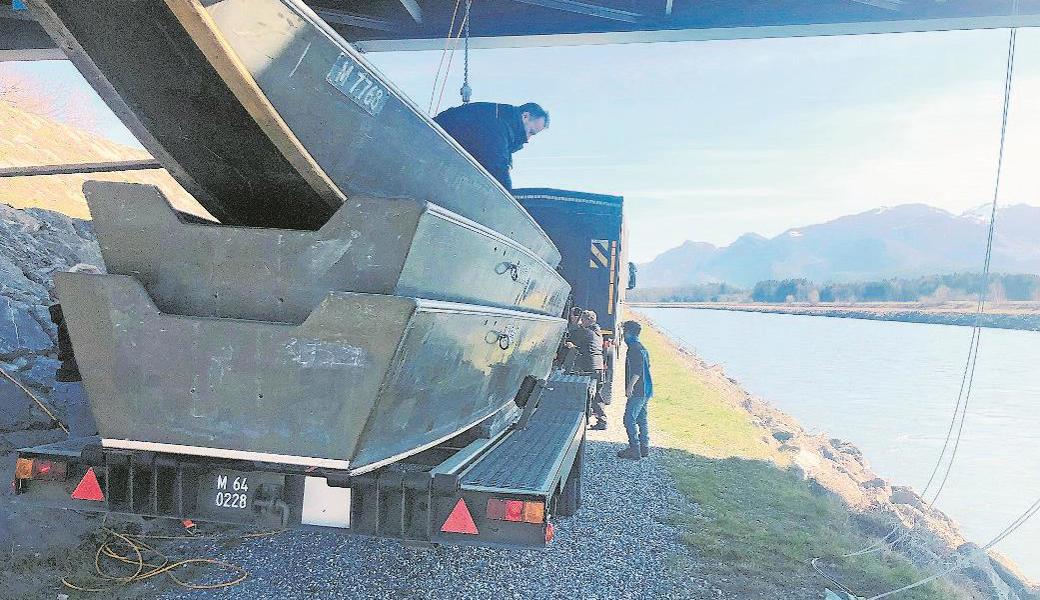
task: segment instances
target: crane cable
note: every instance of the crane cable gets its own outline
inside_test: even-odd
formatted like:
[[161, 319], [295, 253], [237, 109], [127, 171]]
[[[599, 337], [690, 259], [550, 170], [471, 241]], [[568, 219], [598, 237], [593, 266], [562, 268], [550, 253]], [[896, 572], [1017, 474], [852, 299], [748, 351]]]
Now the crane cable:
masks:
[[[981, 337], [981, 317], [985, 310], [990, 274], [997, 205], [1004, 160], [1007, 124], [1011, 97], [1017, 29], [1010, 28], [1003, 95], [1002, 116], [996, 174], [982, 277], [974, 319], [972, 337], [959, 391], [958, 398], [942, 450], [922, 494], [926, 495], [936, 479], [948, 451], [949, 455], [937, 488], [926, 508], [932, 508], [948, 481], [962, 439], [967, 410], [973, 387], [977, 358]], [[1032, 517], [1040, 511], [1040, 499], [1037, 499], [1030, 507], [982, 548], [983, 551], [988, 550], [1013, 533]], [[931, 576], [894, 590], [870, 597], [866, 600], [878, 600], [921, 586], [958, 570], [967, 564], [964, 559], [960, 559], [952, 566]], [[875, 544], [842, 556], [848, 558], [879, 551], [889, 544], [888, 540], [899, 528], [898, 523], [891, 532]], [[816, 564], [821, 558], [817, 557], [810, 562], [813, 568], [848, 593], [852, 591], [821, 571]], [[909, 529], [890, 544], [895, 544], [912, 535], [916, 519]]]
[[[1035, 502], [985, 545], [979, 549], [984, 552], [988, 551], [1013, 533], [1023, 525], [1031, 518], [1040, 512], [1040, 497]], [[873, 596], [865, 600], [880, 600], [924, 585], [959, 570], [967, 565], [968, 561], [963, 556], [949, 567], [928, 577], [897, 589]]]
[[[1009, 35], [1003, 99], [1002, 118], [996, 175], [981, 285], [974, 319], [973, 332], [974, 347], [971, 351], [962, 377], [963, 405], [960, 412], [961, 418], [950, 455], [949, 461], [929, 506], [935, 502], [945, 487], [962, 438], [966, 414], [973, 387], [977, 358], [982, 332], [981, 317], [985, 309], [989, 283], [997, 207], [1005, 150], [1005, 142], [1011, 95], [1017, 34], [1017, 28], [1012, 28]], [[926, 489], [932, 484], [939, 467], [938, 462], [929, 479]], [[940, 457], [941, 462], [949, 441], [949, 435]], [[965, 388], [965, 377], [968, 383]], [[951, 431], [954, 424], [951, 420]]]
[[[926, 505], [930, 508], [936, 503], [947, 482], [961, 442], [969, 402], [973, 388], [975, 371], [982, 330], [980, 323], [985, 307], [989, 282], [997, 205], [1005, 148], [1006, 129], [1011, 97], [1017, 29], [1012, 28], [1010, 32], [1004, 84], [1002, 118], [996, 177], [993, 196], [981, 285], [974, 318], [971, 341], [958, 395], [957, 403], [950, 421], [943, 447], [922, 493], [922, 497], [926, 496], [934, 483], [948, 451], [950, 452], [945, 469], [939, 481], [938, 487]], [[848, 555], [855, 556], [879, 550], [883, 547], [887, 538], [894, 534], [895, 529], [880, 542], [881, 546], [865, 549]], [[891, 543], [898, 543], [910, 535], [908, 531]]]
[[458, 32], [455, 37], [455, 44], [453, 45], [448, 57], [448, 62], [444, 74], [439, 95], [432, 114], [438, 113], [446, 87], [447, 81], [449, 77], [455, 51], [458, 46], [458, 42], [464, 29], [468, 29], [470, 12], [471, 0], [467, 0], [465, 15]]
[[[990, 273], [997, 204], [1004, 155], [1006, 127], [1009, 110], [1017, 30], [1013, 28], [1010, 33], [1005, 75], [1001, 129], [996, 178], [990, 218], [981, 284], [972, 329], [972, 336], [955, 406], [941, 452], [922, 492], [922, 497], [926, 497], [946, 459], [946, 466], [931, 500], [926, 500], [928, 508], [933, 507], [947, 483], [962, 437], [968, 405], [973, 387], [974, 377], [982, 330], [980, 317], [984, 313]], [[876, 544], [843, 556], [848, 558], [879, 551], [887, 545], [899, 543], [910, 535], [911, 528], [889, 543], [889, 539], [900, 529], [898, 524]]]
[[[458, 43], [464, 31], [468, 31], [468, 22], [472, 0], [467, 0], [464, 17], [456, 32], [455, 27], [461, 0], [456, 1], [448, 32], [437, 70], [428, 108], [429, 115], [434, 116], [439, 110], [448, 78], [449, 77], [455, 51], [458, 47]], [[445, 67], [445, 57], [447, 57], [447, 62]]]
[[431, 90], [431, 94], [428, 107], [428, 113], [433, 117], [434, 105], [434, 101], [437, 89], [440, 81], [445, 58], [448, 52], [449, 46], [452, 38], [457, 15], [461, 0], [456, 0], [453, 11], [451, 20], [449, 26], [448, 33], [445, 39], [445, 43], [435, 75], [434, 83]]

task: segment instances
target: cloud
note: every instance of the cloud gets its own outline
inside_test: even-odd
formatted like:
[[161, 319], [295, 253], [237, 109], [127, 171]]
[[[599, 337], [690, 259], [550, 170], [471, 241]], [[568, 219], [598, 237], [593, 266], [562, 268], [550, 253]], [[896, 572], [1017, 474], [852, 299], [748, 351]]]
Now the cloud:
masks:
[[[991, 199], [996, 176], [1002, 96], [995, 80], [954, 87], [942, 93], [908, 101], [884, 112], [884, 120], [871, 116], [873, 135], [864, 139], [861, 148], [847, 148], [835, 155], [835, 159], [816, 179], [815, 185], [846, 205], [922, 202], [958, 212]], [[1040, 77], [1021, 77], [1015, 81], [1007, 134], [1001, 196], [1003, 202], [1035, 202], [1038, 196], [1034, 164], [1040, 155], [1040, 115], [1029, 100], [1040, 94]], [[846, 129], [863, 123], [847, 110], [829, 116], [834, 127], [842, 127], [840, 119], [848, 119]]]

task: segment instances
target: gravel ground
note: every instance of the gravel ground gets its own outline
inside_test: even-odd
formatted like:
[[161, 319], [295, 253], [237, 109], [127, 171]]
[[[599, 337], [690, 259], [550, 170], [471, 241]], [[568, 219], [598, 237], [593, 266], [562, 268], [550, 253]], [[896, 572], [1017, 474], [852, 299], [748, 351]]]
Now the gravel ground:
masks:
[[586, 456], [583, 507], [575, 517], [556, 520], [556, 539], [546, 550], [530, 551], [460, 547], [420, 548], [404, 547], [400, 543], [317, 530], [294, 530], [275, 537], [250, 540], [214, 555], [250, 570], [249, 580], [230, 589], [213, 591], [167, 591], [163, 598], [301, 599], [306, 598], [613, 598], [718, 598], [718, 593], [707, 582], [682, 576], [676, 565], [687, 565], [696, 560], [680, 541], [677, 530], [668, 524], [669, 516], [679, 509], [689, 509], [666, 470], [655, 460], [656, 448], [650, 458], [637, 462], [620, 460], [615, 456], [625, 438], [620, 416], [621, 406], [615, 402], [610, 430], [590, 433]]

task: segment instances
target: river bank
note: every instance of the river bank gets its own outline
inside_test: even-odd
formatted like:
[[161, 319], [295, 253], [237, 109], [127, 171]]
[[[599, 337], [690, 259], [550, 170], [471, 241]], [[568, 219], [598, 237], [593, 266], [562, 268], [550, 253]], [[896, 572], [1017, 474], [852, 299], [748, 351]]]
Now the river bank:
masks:
[[[915, 491], [876, 476], [860, 449], [842, 440], [808, 432], [796, 420], [749, 393], [718, 367], [709, 364], [650, 326], [643, 335], [654, 359], [656, 396], [651, 412], [652, 428], [660, 434], [656, 443], [675, 450], [664, 457], [682, 492], [700, 507], [701, 517], [685, 519], [685, 537], [693, 547], [719, 565], [718, 579], [733, 581], [736, 588], [755, 589], [772, 586], [789, 597], [810, 597], [810, 591], [837, 587], [815, 572], [808, 562], [819, 556], [821, 569], [865, 597], [904, 585], [961, 560], [966, 566], [937, 586], [917, 588], [901, 598], [985, 598], [1028, 599], [1040, 597], [1008, 560], [986, 553], [966, 540], [956, 523], [938, 510], [931, 509]], [[845, 560], [842, 555], [876, 544], [888, 533], [897, 542], [884, 550]]]
[[[859, 319], [967, 326], [974, 326], [976, 303], [967, 301], [951, 301], [937, 304], [907, 303], [794, 303], [777, 304], [763, 303], [738, 303], [708, 302], [696, 303], [676, 302], [630, 303], [631, 308], [684, 308], [801, 315]], [[1006, 302], [986, 305], [985, 312], [978, 316], [980, 326], [991, 328], [1040, 331], [1040, 302]]]

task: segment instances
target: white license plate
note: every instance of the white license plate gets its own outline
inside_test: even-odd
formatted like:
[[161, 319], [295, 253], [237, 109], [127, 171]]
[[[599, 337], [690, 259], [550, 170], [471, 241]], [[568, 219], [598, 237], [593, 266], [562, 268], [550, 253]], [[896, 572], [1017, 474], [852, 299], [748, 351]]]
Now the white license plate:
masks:
[[247, 473], [228, 471], [219, 471], [210, 475], [212, 484], [209, 488], [209, 497], [200, 500], [208, 501], [211, 507], [217, 509], [246, 510], [251, 506], [252, 492], [251, 486], [255, 484]]

